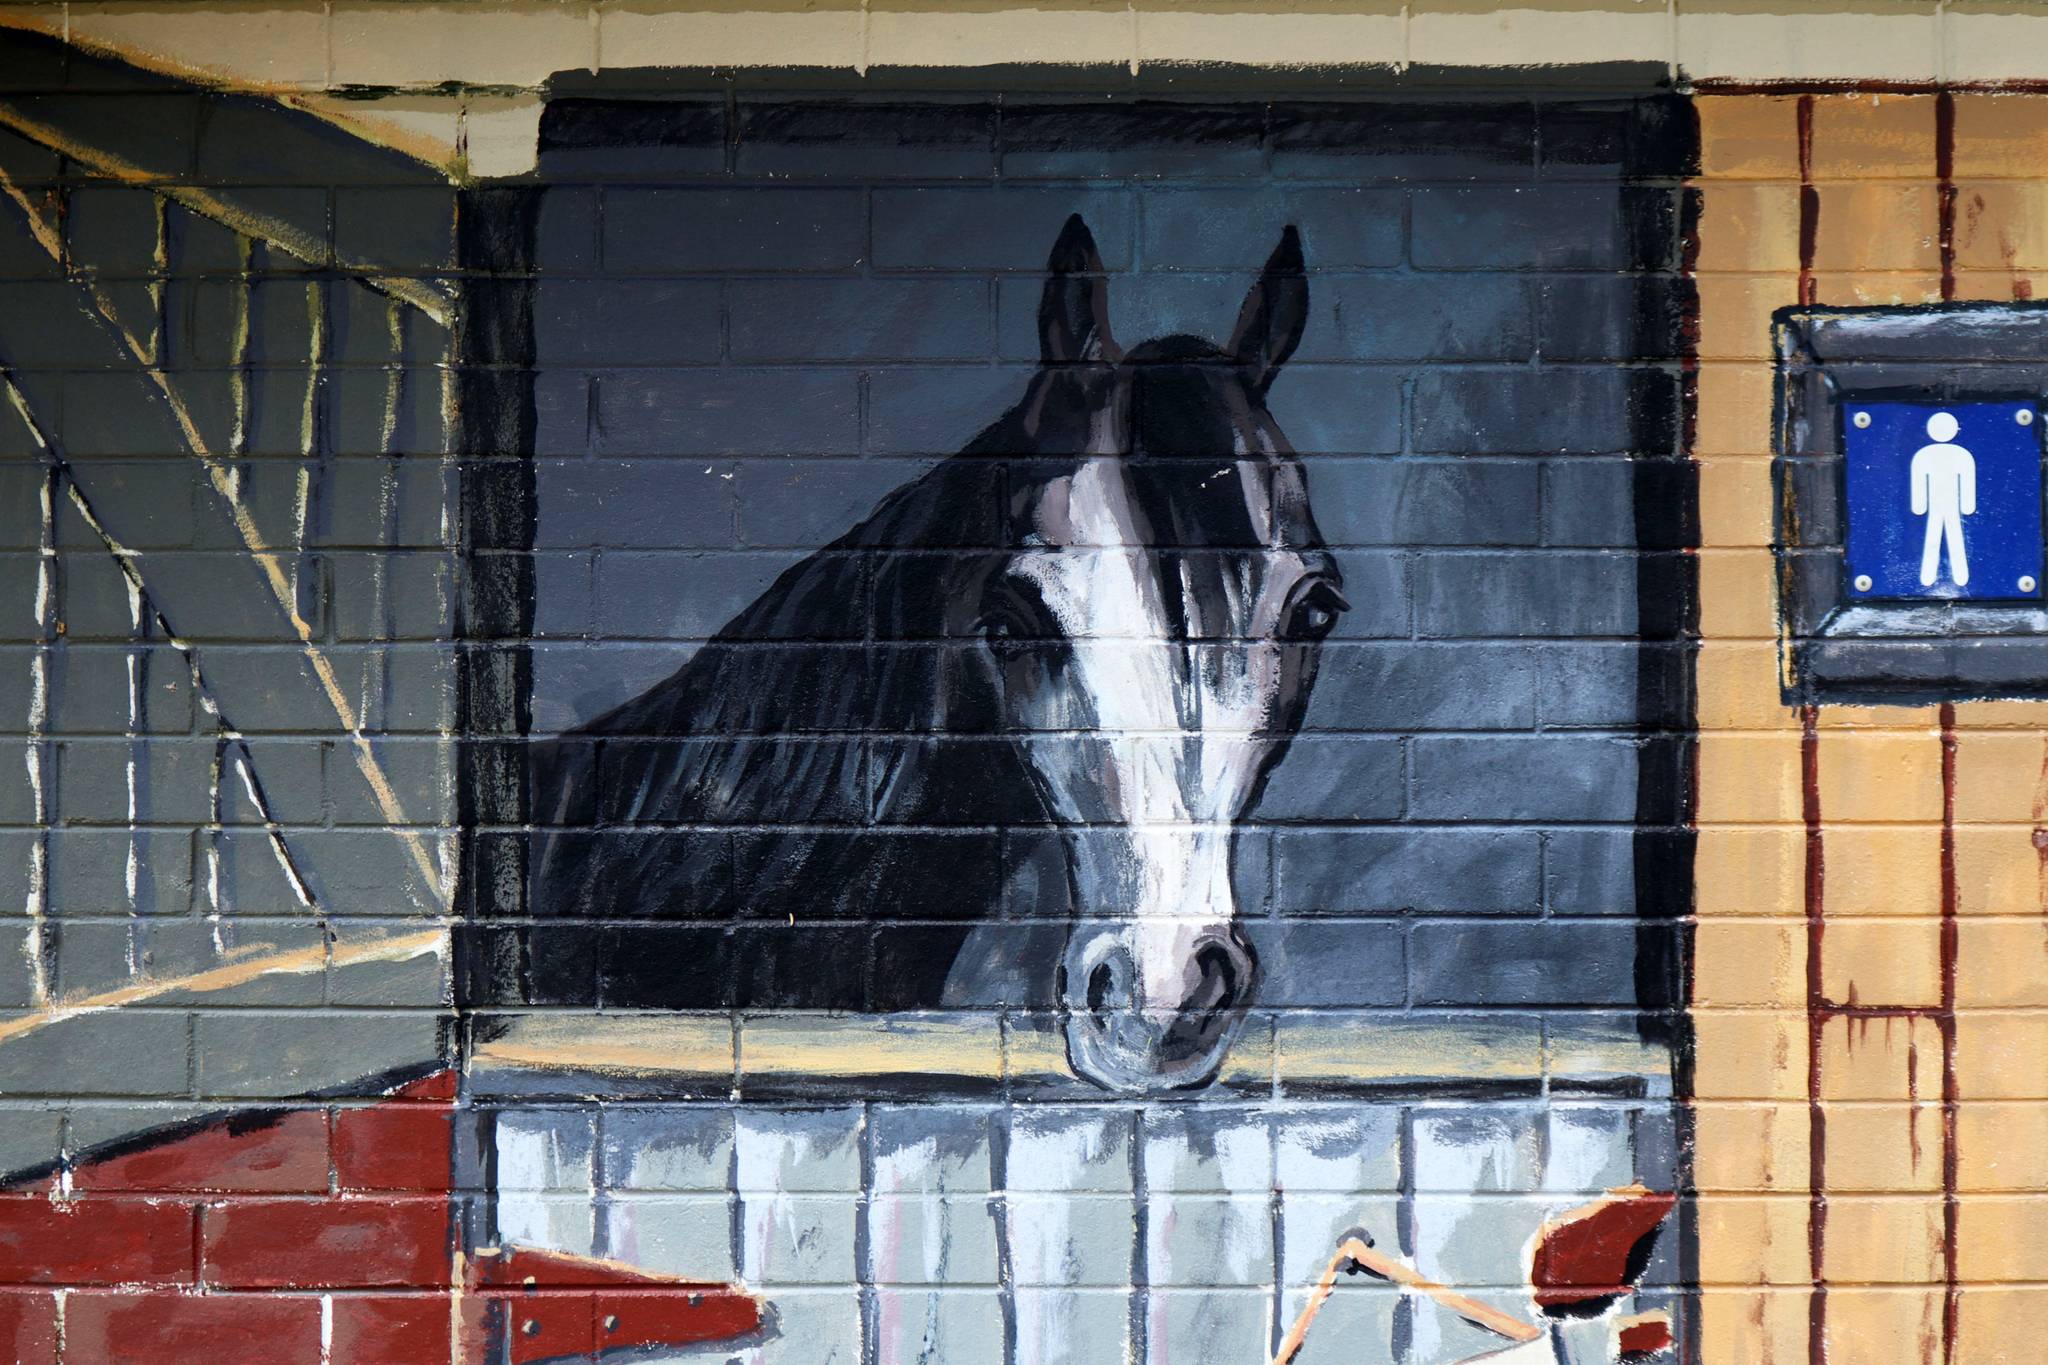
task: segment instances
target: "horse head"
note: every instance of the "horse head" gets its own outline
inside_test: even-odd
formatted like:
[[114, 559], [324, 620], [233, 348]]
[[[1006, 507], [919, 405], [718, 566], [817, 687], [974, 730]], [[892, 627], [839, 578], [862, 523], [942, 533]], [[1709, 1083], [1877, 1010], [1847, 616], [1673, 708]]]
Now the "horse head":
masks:
[[1080, 1075], [1121, 1092], [1197, 1086], [1214, 1079], [1252, 997], [1259, 967], [1238, 923], [1232, 873], [1234, 825], [1248, 812], [1304, 715], [1321, 642], [1346, 607], [1339, 574], [1311, 515], [1304, 470], [1266, 406], [1266, 393], [1300, 339], [1307, 313], [1307, 283], [1299, 238], [1290, 226], [1248, 296], [1226, 346], [1176, 334], [1122, 351], [1111, 338], [1106, 280], [1091, 235], [1077, 214], [1054, 247], [1040, 314], [1042, 364], [1021, 411], [1040, 451], [1067, 445], [1068, 458], [1011, 481], [1008, 492], [1012, 547], [982, 582], [972, 623], [998, 676], [999, 710], [1050, 818], [1064, 829], [1072, 915], [1054, 987], [1070, 1062]]
[[[1303, 470], [1265, 405], [1266, 392], [1300, 338], [1308, 300], [1300, 243], [1289, 228], [1246, 301], [1228, 345], [1171, 335], [1123, 351], [1109, 331], [1107, 280], [1087, 227], [1074, 217], [1056, 244], [1039, 316], [1043, 358], [1022, 399], [963, 450], [887, 496], [864, 522], [790, 568], [660, 684], [535, 751], [536, 832], [530, 864], [532, 914], [552, 923], [500, 939], [498, 979], [529, 1002], [673, 1009], [1019, 1007], [1057, 1012], [1075, 1072], [1117, 1091], [1199, 1086], [1214, 1078], [1252, 995], [1258, 963], [1236, 920], [1231, 837], [1303, 717], [1321, 640], [1344, 609], [1337, 570], [1311, 519]], [[1057, 829], [1065, 876], [1054, 906], [1009, 854], [1004, 829], [1017, 824]], [[859, 943], [874, 920], [872, 969]]]

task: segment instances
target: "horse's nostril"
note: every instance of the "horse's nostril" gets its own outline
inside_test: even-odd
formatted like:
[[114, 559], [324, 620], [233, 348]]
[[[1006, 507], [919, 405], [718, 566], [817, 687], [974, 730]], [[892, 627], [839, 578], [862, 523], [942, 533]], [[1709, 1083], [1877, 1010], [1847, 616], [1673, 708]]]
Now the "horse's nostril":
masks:
[[1087, 1006], [1090, 1013], [1100, 1017], [1109, 1009], [1109, 1000], [1115, 986], [1115, 972], [1107, 962], [1097, 965], [1090, 975], [1088, 983]]
[[1235, 1003], [1239, 989], [1239, 971], [1236, 957], [1224, 946], [1210, 943], [1199, 950], [1195, 959], [1199, 972], [1197, 996], [1188, 1002], [1190, 1007], [1201, 1010], [1206, 1017], [1228, 1010]]
[[1152, 982], [1140, 972], [1144, 961], [1137, 949], [1179, 947], [1129, 932], [1104, 932], [1084, 943], [1071, 945], [1063, 964], [1061, 983], [1073, 987], [1061, 997], [1069, 1012], [1065, 1024], [1069, 1059], [1077, 1074], [1113, 1089], [1134, 1092], [1205, 1085], [1213, 1078], [1228, 1051], [1246, 1001], [1255, 988], [1259, 966], [1250, 945], [1227, 928], [1200, 934], [1175, 957], [1157, 962], [1159, 981]]

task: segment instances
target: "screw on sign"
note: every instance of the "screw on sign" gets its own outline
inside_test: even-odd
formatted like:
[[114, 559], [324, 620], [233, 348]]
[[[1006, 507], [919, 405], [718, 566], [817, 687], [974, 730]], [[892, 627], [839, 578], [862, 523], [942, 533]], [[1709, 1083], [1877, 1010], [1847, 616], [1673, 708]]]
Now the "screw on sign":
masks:
[[[1559, 1329], [1567, 1320], [1600, 1318], [1631, 1294], [1646, 1269], [1656, 1233], [1676, 1203], [1675, 1195], [1635, 1185], [1610, 1190], [1604, 1197], [1544, 1224], [1531, 1242], [1530, 1295], [1542, 1322], [1535, 1324], [1425, 1276], [1408, 1262], [1375, 1248], [1362, 1228], [1345, 1234], [1310, 1294], [1309, 1301], [1276, 1350], [1270, 1365], [1289, 1365], [1297, 1358], [1320, 1311], [1342, 1276], [1363, 1274], [1425, 1296], [1469, 1322], [1516, 1344], [1467, 1359], [1459, 1365], [1591, 1365], [1591, 1357], [1573, 1353]], [[1671, 1349], [1674, 1341], [1670, 1316], [1660, 1310], [1613, 1317], [1604, 1360], [1647, 1361]]]

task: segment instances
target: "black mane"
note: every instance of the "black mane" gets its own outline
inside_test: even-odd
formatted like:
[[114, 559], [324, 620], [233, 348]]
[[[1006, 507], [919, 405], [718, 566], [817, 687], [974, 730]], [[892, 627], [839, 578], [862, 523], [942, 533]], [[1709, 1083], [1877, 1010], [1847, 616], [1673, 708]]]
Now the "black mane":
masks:
[[[654, 944], [687, 943], [696, 963], [657, 951], [643, 973], [598, 975], [596, 959], [613, 957], [592, 932], [553, 932], [544, 951], [525, 951], [529, 999], [547, 1003], [715, 1008], [754, 1003], [888, 1009], [934, 1000], [960, 940], [1001, 896], [1003, 839], [988, 826], [1045, 819], [1015, 749], [997, 736], [994, 683], [957, 617], [960, 584], [999, 562], [1008, 543], [1007, 499], [1022, 483], [1048, 479], [1073, 461], [1030, 451], [1029, 397], [959, 452], [889, 495], [865, 521], [791, 567], [663, 682], [556, 740], [535, 746], [530, 786], [538, 825], [528, 879], [532, 915], [643, 928], [604, 931]], [[860, 972], [867, 919], [879, 913], [897, 920], [951, 920], [880, 946], [894, 964], [871, 993]], [[819, 948], [763, 976], [732, 969], [765, 958], [746, 943], [778, 925], [824, 926], [808, 940]]]

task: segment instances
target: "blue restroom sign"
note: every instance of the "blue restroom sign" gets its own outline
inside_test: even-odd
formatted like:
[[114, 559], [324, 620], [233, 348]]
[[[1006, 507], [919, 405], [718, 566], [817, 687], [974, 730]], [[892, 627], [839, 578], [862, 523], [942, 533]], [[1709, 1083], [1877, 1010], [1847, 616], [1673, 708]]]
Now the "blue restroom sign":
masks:
[[1848, 522], [1846, 564], [1851, 599], [2039, 599], [2043, 593], [2042, 421], [2038, 404], [2028, 401], [1975, 401], [1940, 404], [1894, 401], [1861, 402], [1851, 398], [1842, 404]]

